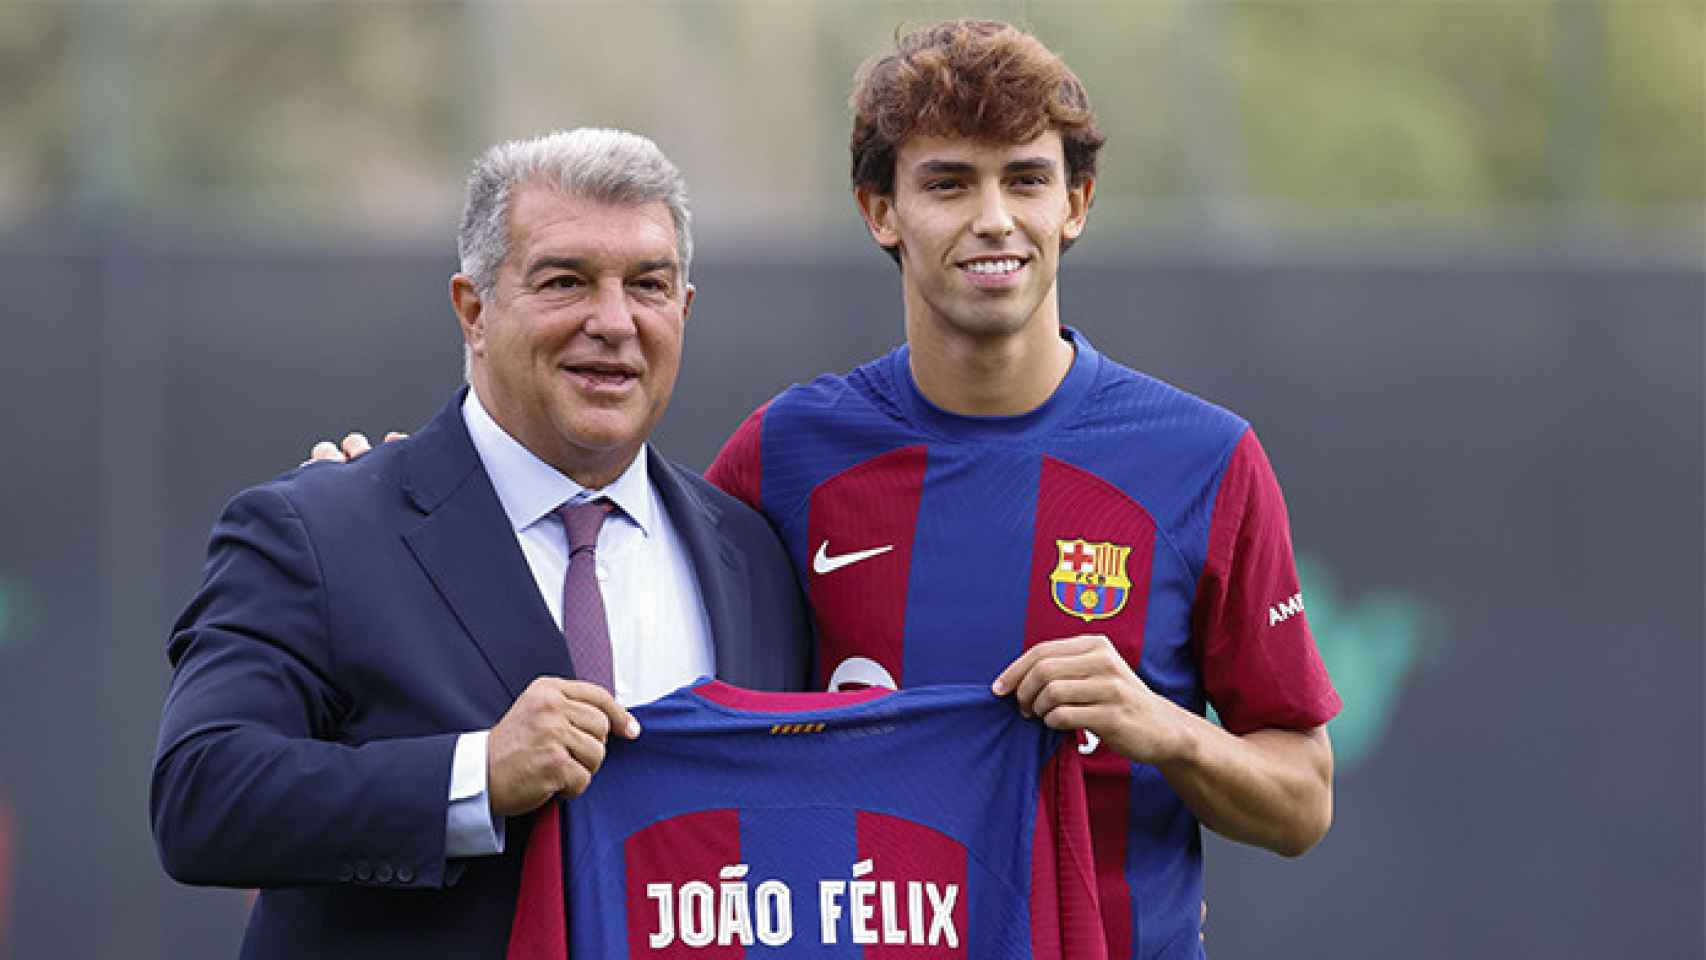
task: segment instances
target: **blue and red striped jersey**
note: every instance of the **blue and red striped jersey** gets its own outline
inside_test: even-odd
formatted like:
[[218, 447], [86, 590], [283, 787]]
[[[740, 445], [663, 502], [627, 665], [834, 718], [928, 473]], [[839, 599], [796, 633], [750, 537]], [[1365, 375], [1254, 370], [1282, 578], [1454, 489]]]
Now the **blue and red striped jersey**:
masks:
[[1105, 957], [1079, 757], [1070, 738], [1049, 730], [981, 687], [962, 686], [815, 694], [759, 693], [708, 680], [632, 710], [644, 730], [635, 742], [612, 740], [605, 762], [580, 798], [547, 807], [530, 834], [509, 953], [510, 960], [755, 957], [1100, 960]]
[[[1247, 423], [1228, 411], [1104, 357], [1079, 332], [1066, 330], [1076, 352], [1073, 366], [1049, 400], [1028, 414], [1010, 417], [961, 417], [934, 406], [913, 384], [906, 346], [841, 376], [825, 376], [785, 391], [749, 417], [723, 448], [706, 477], [764, 513], [783, 539], [815, 614], [817, 680], [830, 690], [848, 683], [907, 687], [945, 683], [988, 683], [1028, 646], [1081, 633], [1104, 633], [1151, 688], [1199, 714], [1211, 702], [1226, 727], [1237, 734], [1264, 727], [1312, 728], [1329, 720], [1340, 707], [1306, 625], [1283, 499], [1267, 458]], [[1147, 958], [1198, 955], [1201, 847], [1198, 823], [1159, 773], [1087, 740], [1087, 782], [1110, 956]]]

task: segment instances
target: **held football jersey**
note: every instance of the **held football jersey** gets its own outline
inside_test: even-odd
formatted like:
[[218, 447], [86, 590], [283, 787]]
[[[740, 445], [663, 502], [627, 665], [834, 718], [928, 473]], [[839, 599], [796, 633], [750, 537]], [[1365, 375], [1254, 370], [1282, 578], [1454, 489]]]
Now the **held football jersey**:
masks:
[[825, 694], [756, 693], [709, 680], [633, 710], [644, 731], [635, 742], [612, 739], [606, 760], [582, 796], [546, 809], [530, 835], [509, 951], [509, 960], [558, 960], [794, 958], [1100, 960], [1105, 957], [1080, 765], [1072, 740], [1028, 719], [984, 688], [963, 686]]
[[[1209, 702], [1235, 734], [1270, 726], [1305, 729], [1327, 722], [1339, 706], [1307, 628], [1281, 493], [1262, 448], [1246, 423], [1225, 410], [1103, 357], [1076, 331], [1064, 330], [1076, 350], [1073, 365], [1050, 399], [1030, 413], [1012, 417], [962, 417], [933, 406], [914, 386], [906, 346], [842, 376], [826, 376], [786, 391], [750, 416], [722, 450], [706, 477], [764, 513], [783, 539], [815, 612], [817, 680], [829, 690], [849, 681], [906, 688], [922, 684], [988, 683], [1028, 646], [1086, 632], [1106, 635], [1151, 689], [1200, 714]], [[1110, 954], [1116, 957], [1198, 957], [1201, 848], [1197, 822], [1156, 769], [1125, 760], [1085, 737], [1086, 778]]]

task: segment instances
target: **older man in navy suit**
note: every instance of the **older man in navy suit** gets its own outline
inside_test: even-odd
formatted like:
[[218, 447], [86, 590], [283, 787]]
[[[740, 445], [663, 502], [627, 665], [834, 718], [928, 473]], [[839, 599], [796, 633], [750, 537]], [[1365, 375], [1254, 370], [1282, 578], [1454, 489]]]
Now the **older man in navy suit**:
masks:
[[764, 520], [645, 445], [674, 388], [690, 304], [688, 211], [680, 174], [648, 139], [616, 131], [584, 129], [491, 148], [471, 176], [451, 296], [467, 348], [469, 384], [424, 430], [343, 467], [311, 466], [236, 496], [214, 528], [203, 585], [177, 624], [168, 649], [174, 672], [163, 715], [151, 796], [155, 838], [168, 873], [185, 882], [262, 888], [243, 946], [243, 957], [502, 957], [509, 928], [529, 813], [555, 796], [576, 797], [597, 773], [608, 735], [644, 736], [623, 705], [643, 702], [705, 673], [755, 688], [794, 689], [806, 682], [809, 624], [790, 564]]

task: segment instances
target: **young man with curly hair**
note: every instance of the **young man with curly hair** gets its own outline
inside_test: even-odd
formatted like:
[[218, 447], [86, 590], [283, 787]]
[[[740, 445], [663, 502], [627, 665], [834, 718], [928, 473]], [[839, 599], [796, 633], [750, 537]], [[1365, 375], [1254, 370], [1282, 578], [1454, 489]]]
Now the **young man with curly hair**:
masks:
[[[984, 682], [1054, 728], [1079, 730], [1088, 760], [1095, 854], [1110, 957], [1200, 956], [1201, 823], [1229, 838], [1295, 857], [1319, 842], [1331, 823], [1332, 753], [1325, 726], [1339, 706], [1306, 624], [1280, 488], [1249, 424], [1228, 411], [1115, 363], [1059, 317], [1058, 260], [1084, 230], [1094, 194], [1100, 134], [1083, 85], [1061, 59], [1027, 33], [996, 21], [954, 20], [910, 33], [859, 69], [853, 93], [852, 179], [866, 228], [901, 269], [906, 345], [853, 371], [789, 389], [750, 415], [724, 448], [706, 476], [765, 514], [781, 535], [811, 601], [817, 626], [817, 681], [827, 686]], [[1211, 703], [1224, 727], [1203, 717]]]

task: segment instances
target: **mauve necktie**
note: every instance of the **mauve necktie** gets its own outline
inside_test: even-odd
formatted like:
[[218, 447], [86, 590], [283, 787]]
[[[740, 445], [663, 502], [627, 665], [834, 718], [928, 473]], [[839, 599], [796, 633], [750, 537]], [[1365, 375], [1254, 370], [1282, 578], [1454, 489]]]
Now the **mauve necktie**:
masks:
[[596, 574], [596, 543], [603, 521], [614, 507], [608, 500], [599, 500], [566, 505], [557, 510], [564, 524], [569, 550], [569, 558], [563, 587], [562, 620], [563, 632], [577, 679], [595, 683], [614, 693], [612, 654], [604, 605]]

